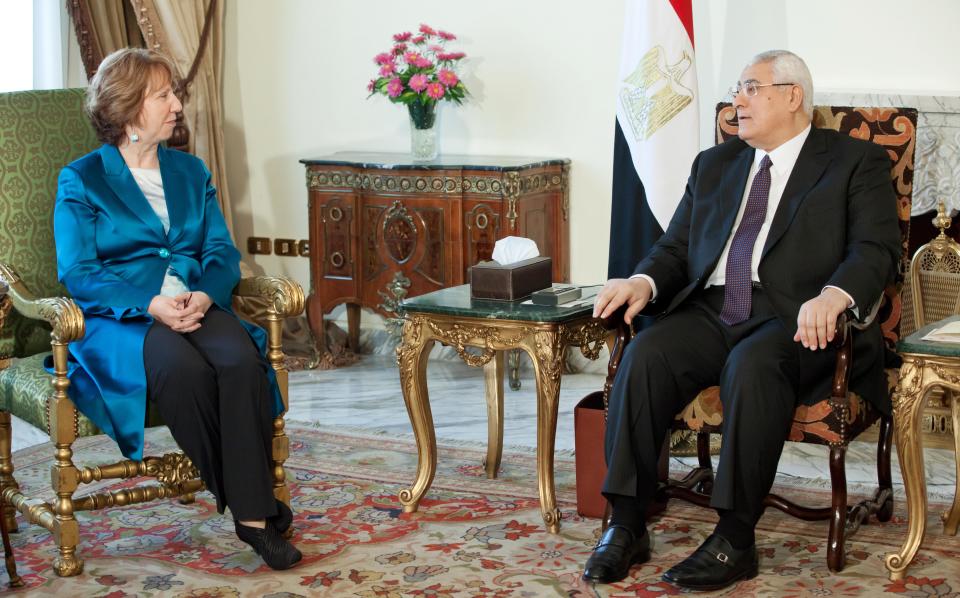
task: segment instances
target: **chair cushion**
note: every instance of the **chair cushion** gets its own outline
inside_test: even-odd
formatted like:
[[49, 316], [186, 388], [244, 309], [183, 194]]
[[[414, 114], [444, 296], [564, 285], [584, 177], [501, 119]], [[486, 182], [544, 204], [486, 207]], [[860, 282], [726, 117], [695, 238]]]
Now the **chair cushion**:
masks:
[[[879, 413], [872, 404], [855, 393], [848, 393], [850, 409], [845, 415], [842, 409], [829, 399], [810, 405], [800, 405], [796, 408], [788, 440], [833, 446], [845, 444], [870, 427], [879, 417]], [[722, 405], [719, 395], [719, 387], [714, 386], [704, 390], [682, 411], [675, 417], [673, 429], [712, 433], [720, 433], [722, 428]], [[895, 369], [887, 369], [888, 385], [890, 393], [895, 389], [899, 372]]]
[[[47, 409], [47, 401], [53, 391], [51, 383], [52, 377], [43, 367], [44, 359], [51, 354], [47, 352], [16, 360], [8, 367], [0, 371], [0, 409], [8, 412], [49, 433], [49, 419]], [[78, 413], [78, 436], [96, 435], [100, 433], [99, 429], [86, 417]]]

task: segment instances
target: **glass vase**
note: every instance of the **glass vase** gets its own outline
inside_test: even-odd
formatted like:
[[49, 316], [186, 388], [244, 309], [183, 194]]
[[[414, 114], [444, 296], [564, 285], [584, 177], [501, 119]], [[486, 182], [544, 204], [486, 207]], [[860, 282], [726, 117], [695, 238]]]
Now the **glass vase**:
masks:
[[438, 155], [438, 145], [436, 131], [436, 103], [424, 105], [413, 101], [408, 107], [410, 118], [411, 150], [411, 156], [414, 161], [431, 161], [436, 159]]

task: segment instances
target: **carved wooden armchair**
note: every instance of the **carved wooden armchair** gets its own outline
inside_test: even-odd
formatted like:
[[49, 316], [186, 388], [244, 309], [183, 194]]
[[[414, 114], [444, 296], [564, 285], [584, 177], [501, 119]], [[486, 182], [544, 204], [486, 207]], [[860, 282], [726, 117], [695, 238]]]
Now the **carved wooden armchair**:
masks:
[[[827, 549], [828, 567], [839, 572], [845, 565], [844, 542], [873, 514], [881, 521], [888, 521], [893, 512], [893, 501], [890, 459], [892, 432], [891, 417], [879, 414], [869, 402], [848, 390], [852, 354], [853, 322], [841, 316], [840, 329], [834, 344], [838, 351], [831, 396], [811, 406], [797, 406], [788, 440], [830, 446], [832, 506], [819, 508], [804, 507], [776, 494], [769, 494], [764, 503], [805, 520], [830, 520]], [[831, 107], [815, 107], [814, 126], [832, 129], [883, 145], [892, 159], [891, 181], [897, 196], [903, 254], [894, 285], [886, 289], [878, 315], [885, 344], [892, 351], [897, 341], [901, 308], [900, 292], [908, 258], [906, 250], [909, 231], [917, 111], [912, 109]], [[713, 477], [710, 455], [710, 434], [721, 434], [722, 410], [718, 386], [703, 390], [674, 420], [673, 431], [686, 430], [697, 434], [698, 466], [680, 481], [668, 477], [669, 434], [665, 442], [660, 461], [661, 492], [658, 496], [664, 504], [669, 498], [679, 498], [708, 508]], [[872, 499], [848, 506], [844, 460], [848, 443], [878, 421], [877, 465], [879, 486]], [[633, 334], [624, 323], [622, 310], [610, 317], [608, 326], [617, 330], [604, 392], [604, 406], [624, 349]], [[716, 136], [719, 143], [737, 135], [736, 112], [730, 104], [718, 104]], [[895, 389], [897, 369], [888, 369], [890, 393]]]
[[[52, 566], [59, 576], [80, 574], [84, 564], [75, 551], [80, 537], [75, 512], [116, 507], [175, 496], [188, 503], [203, 486], [193, 465], [182, 453], [146, 457], [141, 461], [124, 460], [113, 464], [85, 467], [74, 464], [72, 446], [76, 437], [100, 433], [89, 419], [78, 413], [67, 393], [67, 346], [84, 335], [84, 315], [58, 283], [52, 219], [58, 172], [62, 166], [99, 146], [82, 108], [83, 89], [0, 93], [0, 280], [10, 288], [0, 310], [0, 476], [2, 483], [2, 515], [11, 530], [16, 530], [15, 511], [51, 531], [59, 549]], [[298, 283], [283, 277], [254, 277], [241, 280], [233, 295], [267, 299], [268, 359], [275, 370], [286, 410], [288, 402], [287, 381], [281, 345], [281, 328], [283, 319], [303, 312], [304, 294]], [[51, 471], [52, 489], [57, 497], [51, 503], [26, 496], [16, 483], [11, 453], [11, 413], [48, 432], [53, 445]], [[289, 454], [282, 413], [273, 423], [274, 495], [289, 504], [283, 464]], [[79, 486], [107, 479], [127, 479], [142, 477], [154, 478], [158, 483], [138, 485], [111, 491], [74, 496]], [[52, 350], [55, 373], [52, 377], [43, 368], [43, 360]], [[147, 425], [162, 425], [156, 414], [148, 412]]]

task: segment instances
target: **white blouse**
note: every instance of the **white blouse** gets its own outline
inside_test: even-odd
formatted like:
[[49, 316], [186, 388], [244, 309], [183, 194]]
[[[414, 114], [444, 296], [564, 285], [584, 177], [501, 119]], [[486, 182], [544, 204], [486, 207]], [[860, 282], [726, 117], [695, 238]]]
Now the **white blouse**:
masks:
[[[170, 220], [161, 175], [159, 168], [148, 169], [142, 168], [130, 168], [132, 175], [161, 222], [165, 233], [169, 232]], [[172, 268], [168, 267], [160, 292], [161, 295], [172, 297], [190, 291], [184, 282]]]

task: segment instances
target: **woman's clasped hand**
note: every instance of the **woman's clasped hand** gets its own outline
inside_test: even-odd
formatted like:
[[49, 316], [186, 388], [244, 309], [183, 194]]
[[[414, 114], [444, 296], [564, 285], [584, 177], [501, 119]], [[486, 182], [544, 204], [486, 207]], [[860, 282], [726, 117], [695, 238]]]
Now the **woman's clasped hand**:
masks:
[[176, 332], [183, 333], [193, 332], [201, 327], [203, 319], [207, 311], [212, 306], [212, 301], [208, 295], [200, 290], [181, 294], [173, 297], [158, 295], [153, 298], [148, 308], [148, 312], [152, 317]]

